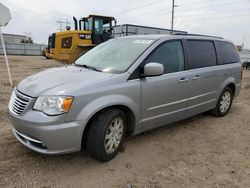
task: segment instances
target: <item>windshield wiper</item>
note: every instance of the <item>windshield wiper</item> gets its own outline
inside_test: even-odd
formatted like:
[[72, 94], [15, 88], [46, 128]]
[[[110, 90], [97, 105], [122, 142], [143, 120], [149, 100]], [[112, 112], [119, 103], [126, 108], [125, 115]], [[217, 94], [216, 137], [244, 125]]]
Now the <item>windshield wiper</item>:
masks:
[[85, 64], [74, 64], [77, 66], [83, 67], [89, 69], [100, 72], [102, 72], [102, 70], [95, 67], [90, 66]]

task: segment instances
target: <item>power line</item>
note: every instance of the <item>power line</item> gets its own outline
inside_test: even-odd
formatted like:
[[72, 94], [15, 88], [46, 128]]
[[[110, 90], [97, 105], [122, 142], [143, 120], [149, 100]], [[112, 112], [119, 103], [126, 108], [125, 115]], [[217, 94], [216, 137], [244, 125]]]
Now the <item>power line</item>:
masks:
[[[116, 13], [114, 14], [118, 14], [117, 15], [125, 13], [125, 14], [131, 12], [135, 11], [142, 8], [147, 7], [151, 5], [154, 5], [158, 3], [162, 2], [162, 0], [158, 0], [153, 2], [152, 2], [139, 6], [135, 7], [135, 8], [123, 11]], [[198, 4], [206, 2], [208, 2], [207, 0], [203, 1], [205, 0], [196, 2], [192, 3], [185, 3], [180, 6], [184, 5], [187, 6], [194, 4]], [[164, 9], [160, 9], [163, 10], [172, 8], [172, 6], [171, 7], [167, 7]], [[157, 12], [159, 11], [158, 9]]]
[[[151, 11], [144, 10], [146, 11], [143, 12], [136, 12], [134, 15], [134, 13], [131, 15], [127, 15], [123, 16], [125, 15], [118, 16], [119, 20], [121, 17], [122, 19], [126, 18], [130, 18], [134, 19], [136, 16], [136, 18], [141, 17], [145, 18], [146, 17], [151, 17], [149, 18], [155, 17], [159, 15], [168, 15], [165, 13], [171, 13], [171, 8], [173, 7], [165, 7], [167, 8], [159, 9], [158, 8], [157, 13], [155, 10]], [[167, 10], [169, 9], [169, 11], [165, 11]], [[157, 14], [154, 14], [155, 13]]]
[[[205, 14], [188, 15], [184, 15], [178, 16], [177, 20], [178, 19], [182, 19], [183, 21], [183, 18], [179, 18], [181, 17], [185, 17], [184, 20], [186, 20], [186, 17], [188, 20], [195, 19], [193, 20], [198, 19], [204, 19], [209, 18], [207, 17], [194, 18], [190, 18], [188, 17], [199, 16], [204, 15], [208, 15], [208, 16], [212, 14], [210, 13], [207, 13]], [[239, 11], [239, 13], [242, 13], [242, 11], [249, 11], [250, 9], [238, 9], [236, 10], [230, 10], [222, 12], [214, 13], [213, 16], [219, 14], [226, 14], [231, 12], [232, 11]], [[146, 20], [147, 22], [145, 23], [164, 23], [165, 22], [161, 20], [160, 22], [159, 21], [151, 20], [150, 21]], [[211, 19], [217, 18], [215, 17], [209, 17]], [[227, 16], [232, 16], [230, 15], [224, 15]]]
[[179, 8], [182, 10], [180, 11], [192, 10], [192, 11], [196, 9], [200, 9], [198, 10], [203, 9], [210, 9], [211, 8], [223, 6], [223, 7], [226, 6], [234, 4], [247, 3], [248, 3], [250, 2], [247, 0], [235, 2], [227, 3], [222, 3], [209, 6], [202, 7], [198, 7], [192, 8], [194, 7], [186, 9], [181, 9], [182, 7], [180, 3]]
[[[158, 14], [154, 15], [156, 14], [151, 15], [156, 11], [145, 12], [147, 13], [143, 12], [138, 12], [135, 16], [133, 13], [133, 16], [129, 15], [122, 16], [124, 15], [119, 16], [119, 18], [130, 18], [135, 19], [132, 17], [145, 17], [149, 16], [151, 17], [149, 18], [154, 17], [157, 15], [166, 15], [166, 11], [167, 9], [171, 9], [173, 7], [165, 7], [167, 8], [159, 9], [157, 11], [157, 13], [161, 12], [163, 13]], [[198, 9], [199, 10], [204, 9], [208, 9], [221, 6], [223, 5], [226, 6], [231, 4], [235, 4], [236, 2], [232, 2], [230, 3], [225, 4], [223, 3], [224, 4], [219, 3], [221, 4], [216, 4], [211, 7], [212, 6], [206, 7], [201, 7], [189, 9], [181, 9], [181, 12], [185, 12], [185, 10], [194, 10]], [[240, 1], [239, 3], [238, 1], [237, 4], [246, 3], [246, 1]], [[184, 5], [182, 4], [178, 4], [178, 8], [182, 7]], [[169, 13], [171, 13], [170, 10]], [[206, 1], [201, 1], [204, 2]], [[178, 13], [177, 11], [176, 13]], [[180, 16], [182, 16], [181, 14]]]
[[240, 15], [230, 15], [226, 16], [214, 17], [198, 18], [191, 19], [187, 18], [187, 19], [184, 18], [183, 20], [202, 20], [211, 19], [211, 20], [223, 18], [234, 17], [249, 16], [250, 16], [250, 13], [246, 14]]
[[[231, 17], [239, 17], [246, 16], [250, 16], [250, 12], [249, 14], [236, 15], [232, 15], [222, 16], [216, 17], [210, 18], [212, 17], [201, 18], [197, 18], [191, 19], [193, 18], [189, 19], [190, 18], [184, 19], [186, 18], [182, 19], [182, 21], [186, 22], [184, 21], [191, 21], [195, 20], [193, 21], [200, 20], [205, 20], [209, 19], [211, 20], [224, 18]], [[153, 22], [156, 24], [157, 24], [157, 25], [166, 23], [165, 19], [164, 21], [158, 22]], [[157, 27], [156, 25], [154, 26]]]
[[[151, 16], [149, 17], [154, 16], [159, 14], [158, 13], [159, 13], [167, 15], [165, 14], [167, 13], [171, 13], [171, 7], [167, 8], [165, 8], [163, 9], [157, 10], [157, 12], [155, 10], [153, 11], [136, 12], [138, 13], [134, 14], [134, 13], [131, 15], [124, 15], [126, 16], [122, 15], [118, 17], [120, 18], [133, 18], [134, 20], [134, 17], [142, 17]], [[169, 11], [166, 12], [166, 10], [168, 10], [169, 8]], [[157, 13], [156, 15], [152, 13]]]
[[[208, 0], [201, 0], [203, 1], [198, 1], [192, 2], [181, 4], [182, 7], [183, 5], [186, 6], [192, 6], [198, 4], [202, 4], [207, 2], [208, 3], [214, 3], [214, 1]], [[228, 3], [228, 0], [227, 1]], [[180, 5], [180, 2], [179, 3]]]
[[[138, 17], [142, 16], [144, 17], [148, 15], [150, 16], [154, 13], [156, 12], [155, 10], [151, 11], [153, 10], [150, 11], [146, 10], [142, 12], [137, 11], [139, 12], [132, 13], [132, 15], [127, 14], [121, 15], [118, 17], [124, 18], [128, 18], [132, 17], [132, 18], [136, 16], [136, 17], [140, 16]], [[170, 7], [166, 7], [162, 9], [158, 9], [157, 8], [157, 13], [161, 12], [165, 14], [166, 14], [166, 10], [170, 9], [169, 10], [169, 14], [171, 11], [172, 6], [168, 6]]]
[[122, 14], [134, 11], [142, 8], [147, 7], [151, 5], [154, 5], [160, 2], [162, 2], [162, 0], [159, 0], [149, 3], [139, 6], [135, 7], [135, 8], [123, 11], [116, 13], [117, 14]]
[[191, 2], [182, 4], [182, 5], [187, 6], [193, 6], [195, 4], [200, 4], [208, 2], [212, 2], [209, 0], [203, 0], [201, 1]]
[[[218, 12], [212, 12], [213, 16], [215, 14], [221, 14], [230, 13], [234, 11], [249, 11], [250, 9], [229, 9], [231, 10], [227, 10]], [[178, 15], [178, 19], [180, 17], [189, 17], [196, 16], [207, 15], [211, 15], [211, 11], [210, 13], [195, 14], [180, 15]]]
[[166, 21], [169, 22], [171, 22], [171, 18], [170, 17], [165, 19], [163, 20], [165, 21], [161, 20], [157, 20], [159, 21], [152, 20], [148, 21], [149, 20], [143, 20], [130, 23], [133, 24], [133, 23], [136, 24], [137, 23], [137, 25], [141, 25], [139, 24], [138, 23], [146, 24], [145, 25], [151, 24], [166, 23]]
[[[181, 8], [181, 12], [184, 12], [189, 10], [193, 10], [210, 9], [215, 7], [219, 7], [223, 6], [224, 7], [229, 5], [238, 4], [248, 3], [250, 1], [244, 1], [246, 0], [235, 2], [225, 3], [219, 3], [204, 7], [205, 6], [200, 7], [196, 7], [191, 9], [190, 8], [186, 8], [182, 9], [182, 7], [189, 6], [195, 4], [199, 4], [207, 2], [207, 0], [201, 0], [201, 1], [190, 3], [178, 4], [178, 8], [179, 6]], [[158, 14], [150, 14], [149, 12], [145, 13], [146, 12], [140, 12], [142, 13], [138, 15], [135, 17], [144, 17], [142, 18], [148, 17], [152, 18], [154, 17], [158, 17], [163, 15], [167, 15], [166, 12], [166, 10], [172, 8], [170, 7], [166, 7], [162, 9], [158, 9], [157, 12]], [[128, 10], [127, 12], [131, 12], [140, 8], [141, 8], [152, 5], [153, 4], [156, 2], [161, 2], [159, 1], [155, 1], [135, 8], [135, 9]], [[204, 14], [200, 14], [182, 15], [176, 17], [189, 17], [196, 16], [205, 15], [208, 13], [202, 13]], [[247, 11], [245, 10], [240, 9], [242, 10], [237, 9], [239, 10], [227, 10], [222, 12], [216, 13], [214, 14], [221, 14], [226, 12], [235, 11]], [[155, 24], [160, 22], [148, 19], [146, 21], [147, 24], [151, 22]], [[124, 19], [125, 18], [131, 18], [131, 19], [136, 16], [134, 16], [129, 15], [125, 16], [120, 16]], [[159, 11], [160, 12], [162, 13], [159, 14]], [[201, 18], [199, 19], [203, 19], [205, 18]], [[164, 20], [166, 20], [165, 17]], [[163, 23], [162, 21], [161, 23]], [[170, 14], [170, 11], [169, 12]]]

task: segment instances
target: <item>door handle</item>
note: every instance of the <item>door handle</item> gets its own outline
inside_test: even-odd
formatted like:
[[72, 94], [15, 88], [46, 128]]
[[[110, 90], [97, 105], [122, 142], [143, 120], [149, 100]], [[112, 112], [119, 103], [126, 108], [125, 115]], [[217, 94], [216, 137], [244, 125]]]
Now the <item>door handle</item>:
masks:
[[189, 80], [186, 78], [181, 78], [179, 81], [179, 83], [187, 82]]
[[197, 75], [193, 77], [192, 80], [197, 80], [199, 77], [199, 75]]

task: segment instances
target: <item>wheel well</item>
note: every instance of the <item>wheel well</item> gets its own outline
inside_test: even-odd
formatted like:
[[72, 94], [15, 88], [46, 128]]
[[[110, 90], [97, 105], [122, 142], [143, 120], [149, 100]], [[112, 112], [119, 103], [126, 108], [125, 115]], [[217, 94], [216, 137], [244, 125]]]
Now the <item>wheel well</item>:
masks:
[[235, 92], [235, 84], [231, 83], [227, 85], [227, 86], [231, 88], [233, 92], [233, 96]]
[[127, 118], [128, 126], [126, 128], [126, 135], [131, 135], [133, 133], [135, 126], [135, 116], [131, 109], [126, 106], [122, 105], [112, 105], [114, 106], [105, 107], [105, 108], [100, 110], [93, 115], [89, 120], [84, 130], [82, 138], [82, 147], [85, 147], [85, 143], [88, 132], [91, 124], [90, 122], [100, 113], [108, 109], [113, 108], [117, 108], [122, 110], [125, 114]]

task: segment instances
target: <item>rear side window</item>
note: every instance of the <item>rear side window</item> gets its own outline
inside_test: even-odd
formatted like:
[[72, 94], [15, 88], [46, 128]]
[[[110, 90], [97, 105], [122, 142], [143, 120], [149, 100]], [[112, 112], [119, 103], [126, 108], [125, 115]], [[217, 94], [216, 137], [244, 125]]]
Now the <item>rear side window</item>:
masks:
[[218, 50], [221, 57], [221, 62], [220, 60], [219, 64], [225, 64], [238, 62], [240, 61], [239, 56], [236, 49], [233, 44], [225, 42], [219, 41], [217, 41]]
[[192, 69], [200, 68], [204, 67], [215, 66], [217, 61], [216, 56], [216, 54], [214, 44], [212, 41], [204, 41], [192, 40], [188, 40], [187, 45], [188, 43], [189, 59], [189, 68]]

